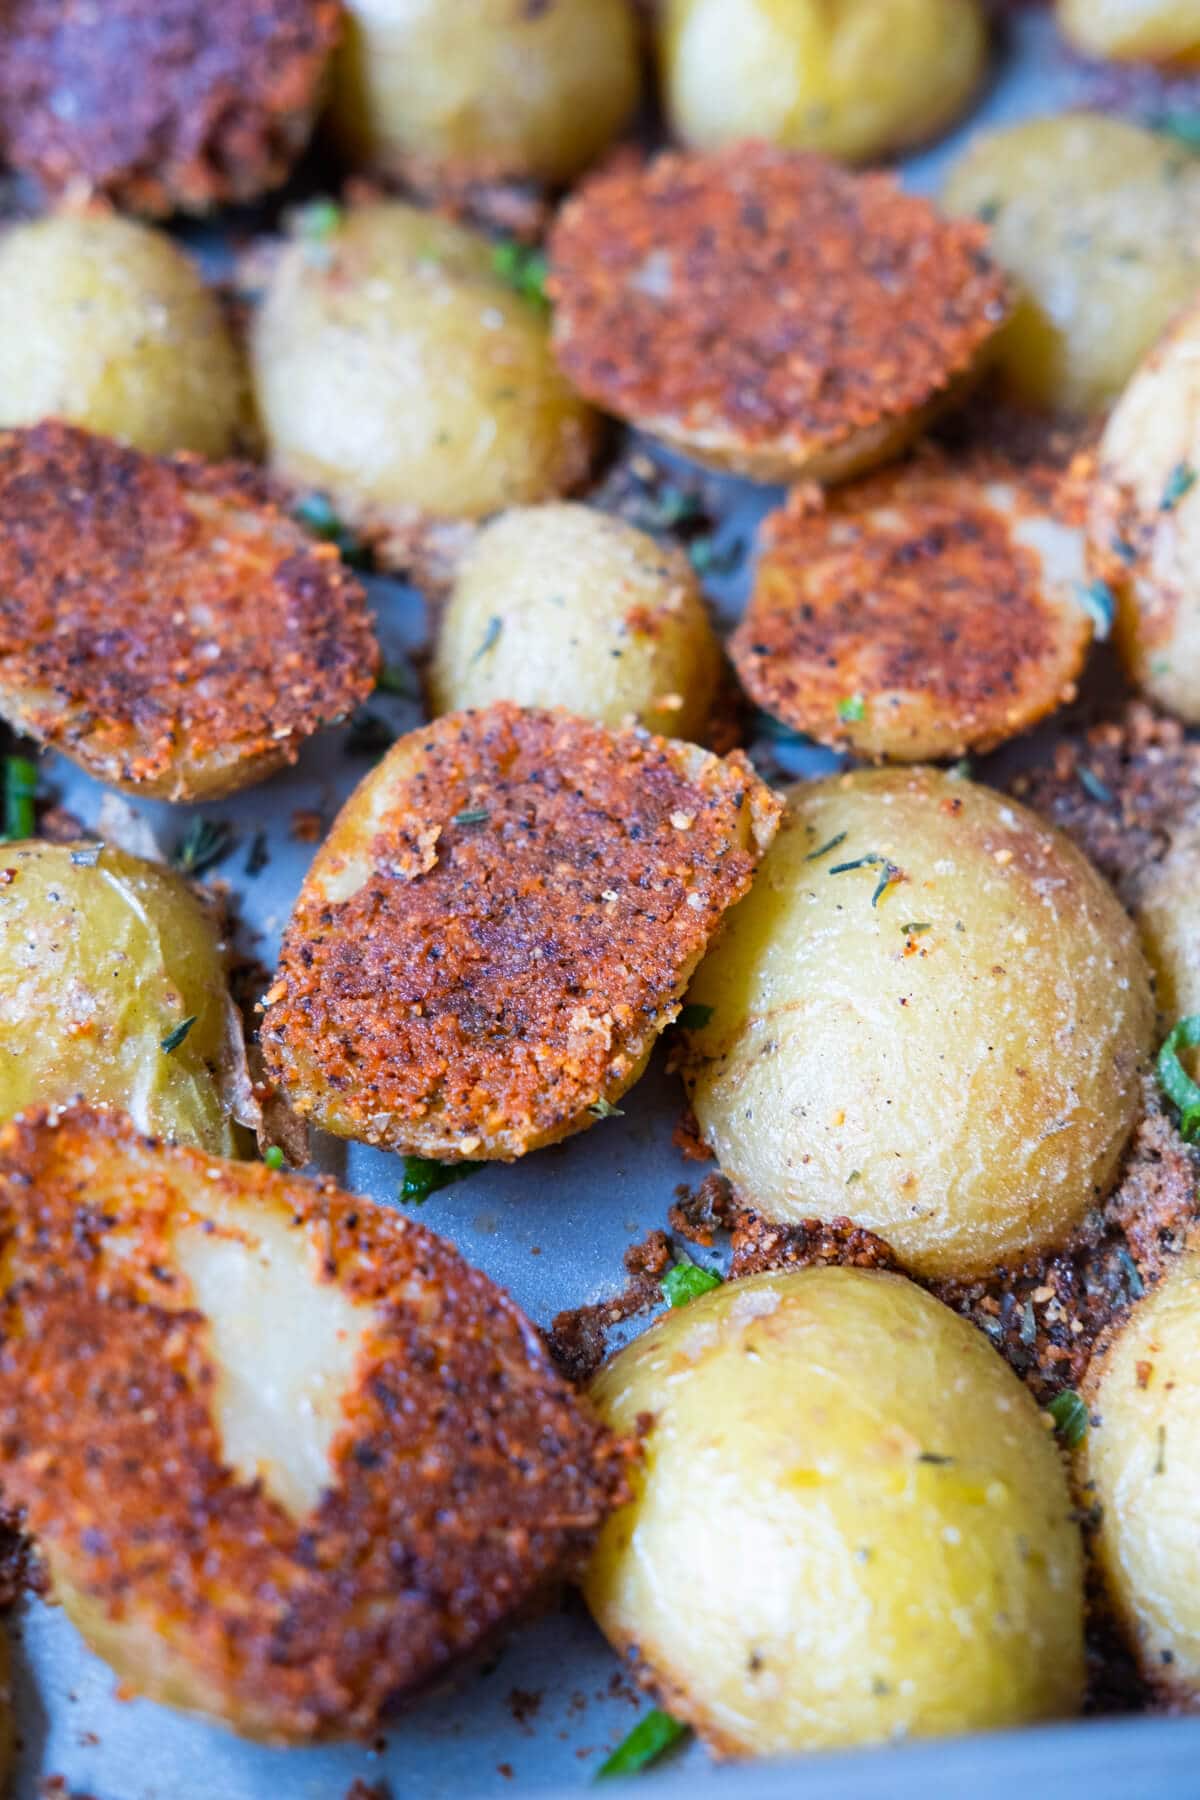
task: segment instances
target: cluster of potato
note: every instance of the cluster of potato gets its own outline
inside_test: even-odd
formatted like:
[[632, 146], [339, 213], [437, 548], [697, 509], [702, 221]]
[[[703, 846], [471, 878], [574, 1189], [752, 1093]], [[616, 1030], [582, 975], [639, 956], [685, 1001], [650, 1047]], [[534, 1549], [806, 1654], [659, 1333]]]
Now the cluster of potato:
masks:
[[[611, 161], [567, 196], [538, 255], [390, 193], [296, 209], [243, 323], [169, 234], [139, 218], [259, 197], [284, 178], [319, 116], [351, 166], [427, 199], [559, 189], [592, 166], [632, 120], [641, 90], [640, 16], [628, 1], [275, 0], [269, 67], [245, 49], [238, 7], [212, 7], [185, 70], [153, 9], [119, 0], [120, 32], [50, 33], [44, 0], [15, 0], [0, 25], [0, 153], [52, 195], [104, 200], [8, 226], [0, 238], [0, 715], [115, 787], [185, 801], [262, 781], [370, 695], [380, 666], [362, 586], [291, 514], [314, 489], [385, 569], [444, 568], [426, 690], [432, 721], [399, 741], [349, 798], [300, 889], [261, 1011], [262, 1070], [296, 1115], [331, 1133], [452, 1165], [514, 1160], [611, 1117], [670, 1025], [697, 1131], [740, 1196], [777, 1224], [850, 1219], [883, 1239], [903, 1270], [807, 1267], [732, 1281], [661, 1318], [576, 1395], [553, 1370], [528, 1320], [445, 1244], [384, 1208], [248, 1161], [265, 1087], [250, 1080], [220, 922], [182, 875], [103, 843], [25, 840], [0, 849], [0, 1169], [3, 1491], [37, 1533], [56, 1592], [87, 1638], [137, 1690], [281, 1743], [372, 1729], [389, 1704], [437, 1679], [590, 1549], [584, 1592], [604, 1632], [718, 1754], [772, 1754], [1024, 1723], [1077, 1711], [1084, 1693], [1082, 1494], [1101, 1508], [1096, 1554], [1142, 1667], [1170, 1700], [1200, 1691], [1195, 1585], [1195, 1246], [1103, 1345], [1084, 1396], [1094, 1418], [1069, 1479], [1045, 1418], [994, 1347], [926, 1290], [1034, 1260], [1076, 1239], [1121, 1174], [1160, 1025], [1199, 1008], [1194, 837], [1181, 831], [1140, 882], [1136, 924], [1065, 835], [944, 760], [1004, 743], [1073, 697], [1092, 639], [1081, 597], [1110, 602], [1130, 680], [1188, 723], [1200, 723], [1200, 308], [1200, 158], [1152, 131], [1083, 112], [978, 137], [952, 171], [941, 209], [855, 169], [947, 127], [984, 78], [989, 38], [979, 0], [665, 0], [651, 23], [674, 152]], [[878, 763], [774, 793], [740, 750], [717, 755], [734, 689], [692, 560], [585, 498], [613, 419], [712, 469], [785, 484], [729, 654], [746, 690], [788, 727]], [[925, 434], [988, 374], [1046, 415], [1109, 416], [1083, 511], [1004, 455], [935, 451]], [[1098, 54], [1183, 60], [1200, 50], [1189, 7], [1062, 0], [1063, 31]], [[142, 32], [162, 104], [103, 130], [42, 114], [47, 83], [101, 86], [124, 31]], [[214, 104], [241, 83], [240, 135]]]

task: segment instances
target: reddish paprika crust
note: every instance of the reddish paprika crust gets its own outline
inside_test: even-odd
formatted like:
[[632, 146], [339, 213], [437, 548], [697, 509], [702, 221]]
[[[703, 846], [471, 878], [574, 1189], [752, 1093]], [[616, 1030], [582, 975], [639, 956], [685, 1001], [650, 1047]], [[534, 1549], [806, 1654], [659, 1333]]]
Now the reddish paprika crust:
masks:
[[637, 731], [613, 732], [579, 717], [500, 704], [447, 716], [399, 741], [344, 809], [300, 893], [285, 937], [277, 979], [269, 992], [262, 1034], [267, 1064], [299, 1112], [338, 1134], [447, 1160], [482, 1157], [507, 1160], [584, 1128], [636, 1079], [726, 908], [744, 893], [778, 822], [779, 804], [738, 752], [726, 759]]
[[0, 151], [13, 166], [37, 177], [51, 195], [102, 193], [129, 211], [153, 215], [253, 200], [284, 180], [310, 134], [327, 62], [340, 34], [341, 7], [333, 0], [119, 0], [5, 0], [0, 68]]
[[379, 659], [363, 591], [331, 545], [315, 543], [281, 508], [279, 495], [256, 469], [240, 464], [208, 465], [193, 457], [153, 458], [72, 426], [51, 421], [0, 435], [0, 711], [16, 728], [69, 755], [102, 781], [146, 795], [189, 800], [232, 791], [295, 761], [306, 737], [349, 712], [373, 690]]
[[563, 370], [586, 399], [707, 461], [764, 479], [839, 478], [893, 454], [969, 373], [1010, 308], [1008, 281], [986, 256], [986, 231], [976, 223], [943, 219], [927, 201], [903, 193], [888, 175], [854, 175], [823, 157], [744, 143], [711, 155], [665, 154], [647, 166], [624, 159], [582, 185], [560, 212], [550, 240], [555, 347]]
[[[623, 1500], [630, 1447], [611, 1438], [553, 1369], [536, 1332], [507, 1296], [445, 1243], [402, 1214], [319, 1183], [154, 1144], [118, 1115], [81, 1107], [24, 1116], [0, 1133], [0, 1227], [3, 1231], [0, 1426], [6, 1503], [20, 1507], [57, 1580], [99, 1618], [142, 1622], [158, 1648], [137, 1686], [177, 1700], [179, 1663], [209, 1706], [253, 1736], [295, 1741], [369, 1730], [394, 1703], [439, 1675], [585, 1551], [608, 1509]], [[207, 1350], [206, 1325], [172, 1259], [170, 1226], [240, 1201], [282, 1215], [324, 1255], [324, 1275], [376, 1311], [332, 1451], [334, 1482], [315, 1511], [299, 1518], [225, 1465], [211, 1404], [216, 1372]], [[120, 1257], [102, 1248], [114, 1229], [125, 1245]], [[188, 1192], [200, 1186], [212, 1200], [197, 1209]]]

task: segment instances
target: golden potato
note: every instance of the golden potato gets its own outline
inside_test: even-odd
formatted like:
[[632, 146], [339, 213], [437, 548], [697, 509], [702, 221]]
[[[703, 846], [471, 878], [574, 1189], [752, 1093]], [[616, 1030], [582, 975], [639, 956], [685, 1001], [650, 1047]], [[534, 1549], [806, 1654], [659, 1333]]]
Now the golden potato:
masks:
[[792, 789], [783, 825], [748, 898], [735, 909], [692, 985], [688, 1002], [711, 1009], [706, 1023], [690, 1034], [691, 1057], [685, 1073], [700, 1128], [724, 1171], [765, 1215], [782, 1220], [849, 1215], [886, 1239], [910, 1268], [930, 1276], [970, 1276], [1063, 1240], [1109, 1184], [1139, 1108], [1139, 1075], [1150, 1055], [1153, 1014], [1148, 975], [1131, 923], [1102, 879], [1064, 835], [993, 791], [929, 769], [861, 771]]
[[1103, 436], [1089, 524], [1089, 548], [1095, 571], [1108, 585], [1116, 598], [1115, 640], [1129, 677], [1162, 706], [1193, 724], [1200, 722], [1200, 308], [1194, 307], [1184, 314], [1146, 358], [1114, 409]]
[[247, 381], [243, 362], [217, 301], [187, 257], [163, 232], [115, 215], [59, 216], [13, 225], [0, 236], [0, 427], [28, 425], [53, 416], [119, 439], [151, 454], [188, 450], [213, 458], [230, 454], [248, 423]]
[[550, 182], [566, 182], [604, 149], [635, 109], [640, 83], [637, 40], [630, 0], [543, 0], [536, 6], [514, 4], [514, 0], [349, 0], [346, 34], [335, 64], [331, 124], [353, 158], [393, 173], [436, 175], [441, 170], [466, 178], [530, 177]]
[[900, 1275], [832, 1267], [767, 1274], [728, 1284], [667, 1315], [602, 1369], [590, 1392], [606, 1423], [628, 1433], [650, 1417], [634, 1500], [605, 1525], [584, 1586], [591, 1610], [616, 1648], [637, 1648], [670, 1709], [722, 1753], [767, 1755], [1019, 1724], [1070, 1713], [1080, 1705], [1084, 1675], [1081, 1547], [1058, 1454], [1027, 1391], [978, 1331]]
[[1062, 34], [1077, 48], [1090, 55], [1114, 59], [1169, 61], [1179, 59], [1193, 61], [1200, 53], [1200, 13], [1195, 0], [1058, 0], [1057, 17]]
[[1144, 950], [1155, 977], [1155, 989], [1159, 1013], [1169, 1029], [1182, 1017], [1200, 1014], [1200, 824], [1191, 823], [1176, 830], [1162, 859], [1148, 866], [1136, 883], [1132, 912], [1140, 931]]
[[1090, 1372], [1084, 1391], [1092, 1421], [1078, 1458], [1085, 1500], [1100, 1505], [1096, 1552], [1112, 1600], [1147, 1680], [1165, 1697], [1194, 1706], [1200, 1701], [1200, 1257], [1194, 1242], [1155, 1288], [1144, 1297]]
[[555, 368], [543, 312], [494, 273], [492, 246], [469, 230], [404, 204], [368, 204], [343, 215], [319, 244], [302, 235], [284, 251], [252, 326], [251, 359], [257, 398], [274, 468], [289, 482], [327, 491], [339, 513], [354, 527], [378, 539], [384, 560], [403, 559], [403, 545], [421, 518], [479, 518], [502, 508], [552, 497], [579, 484], [588, 471], [594, 435], [593, 417]]
[[229, 1155], [234, 1148], [233, 1091], [242, 1060], [241, 1032], [227, 992], [223, 948], [212, 920], [179, 876], [111, 847], [86, 844], [67, 846], [36, 840], [0, 845], [0, 1120], [32, 1105], [60, 1103], [80, 1094], [95, 1104], [123, 1109], [142, 1130]]
[[991, 225], [993, 254], [1023, 285], [1024, 293], [1000, 340], [998, 362], [1020, 397], [1041, 407], [1078, 414], [1102, 410], [1119, 394], [1141, 356], [1200, 285], [1200, 160], [1175, 141], [1123, 121], [1085, 112], [1026, 122], [978, 136], [951, 173], [943, 198], [951, 211], [976, 214]]
[[878, 158], [937, 134], [957, 117], [981, 79], [987, 59], [987, 28], [979, 0], [667, 0], [660, 15], [659, 42], [665, 103], [674, 134], [692, 147], [708, 149], [743, 138], [763, 139], [791, 148], [816, 150], [854, 162]]
[[688, 557], [617, 518], [586, 506], [562, 503], [512, 511], [486, 527], [467, 554], [442, 615], [429, 679], [434, 712], [444, 713], [506, 699], [533, 706], [558, 706], [613, 727], [632, 720], [657, 733], [695, 740], [703, 738], [720, 679], [721, 654]]

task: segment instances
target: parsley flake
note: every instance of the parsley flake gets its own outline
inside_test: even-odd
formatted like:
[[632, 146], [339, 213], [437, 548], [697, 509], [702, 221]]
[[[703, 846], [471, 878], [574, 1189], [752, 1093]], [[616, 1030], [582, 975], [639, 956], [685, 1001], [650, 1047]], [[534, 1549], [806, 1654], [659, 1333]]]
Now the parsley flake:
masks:
[[688, 1261], [675, 1264], [664, 1276], [661, 1283], [661, 1290], [670, 1307], [679, 1308], [722, 1284], [722, 1278], [717, 1272]]
[[171, 861], [176, 868], [188, 875], [198, 875], [222, 860], [229, 854], [234, 842], [232, 827], [224, 820], [213, 821], [201, 817], [194, 819], [172, 854]]
[[36, 832], [36, 812], [37, 766], [31, 759], [18, 755], [8, 755], [4, 759], [3, 808], [3, 831], [0, 835], [0, 841], [13, 841], [33, 837]]
[[1081, 766], [1076, 771], [1080, 784], [1090, 796], [1102, 805], [1111, 806], [1115, 804], [1115, 797], [1111, 789], [1088, 768]]
[[543, 251], [514, 240], [504, 240], [494, 247], [492, 258], [493, 271], [526, 300], [542, 307], [550, 306], [546, 285], [549, 269], [547, 259]]
[[489, 811], [485, 808], [474, 808], [461, 811], [453, 815], [452, 823], [459, 827], [474, 827], [487, 823], [490, 816]]
[[1180, 1048], [1194, 1048], [1200, 1045], [1200, 1013], [1181, 1018], [1170, 1032], [1159, 1053], [1156, 1064], [1156, 1074], [1163, 1091], [1178, 1109], [1180, 1116], [1179, 1127], [1181, 1135], [1186, 1141], [1195, 1142], [1200, 1135], [1200, 1088], [1184, 1069], [1178, 1053]]
[[856, 693], [839, 701], [837, 705], [837, 713], [839, 720], [846, 723], [862, 721], [865, 717], [866, 709], [866, 703], [864, 697], [861, 693]]
[[421, 1205], [434, 1193], [469, 1177], [485, 1166], [477, 1161], [446, 1163], [411, 1155], [405, 1157], [403, 1177], [398, 1197], [402, 1203]]
[[879, 867], [881, 872], [870, 903], [874, 909], [888, 889], [902, 879], [902, 870], [889, 859], [877, 853], [870, 852], [852, 861], [836, 865], [827, 872], [834, 876], [871, 866]]
[[281, 1170], [284, 1165], [284, 1153], [281, 1147], [277, 1145], [270, 1145], [264, 1153], [263, 1158], [264, 1164], [273, 1171]]
[[1109, 637], [1114, 622], [1116, 607], [1115, 596], [1108, 584], [1100, 580], [1094, 580], [1089, 583], [1076, 583], [1076, 591], [1080, 602], [1093, 619], [1095, 635], [1098, 641], [1103, 641]]
[[642, 1717], [633, 1729], [597, 1772], [596, 1780], [604, 1780], [640, 1772], [656, 1761], [685, 1735], [688, 1728], [665, 1712], [655, 1709]]
[[1060, 1440], [1066, 1448], [1072, 1449], [1082, 1442], [1088, 1428], [1088, 1413], [1086, 1405], [1078, 1393], [1070, 1388], [1059, 1393], [1047, 1407]]
[[1197, 470], [1187, 461], [1180, 461], [1174, 466], [1167, 480], [1160, 503], [1160, 510], [1164, 512], [1172, 511], [1197, 482]]
[[472, 666], [480, 660], [494, 648], [501, 634], [503, 627], [503, 620], [498, 616], [493, 615], [489, 620], [480, 644], [470, 658], [468, 666]]
[[837, 848], [845, 841], [847, 833], [844, 831], [839, 833], [815, 850], [807, 854], [804, 860], [808, 862], [819, 860]]
[[605, 1119], [613, 1117], [621, 1117], [625, 1116], [623, 1111], [602, 1096], [598, 1101], [588, 1107], [588, 1113], [599, 1119]]
[[198, 1015], [190, 1015], [184, 1019], [160, 1041], [160, 1046], [163, 1052], [170, 1054], [177, 1050], [183, 1043], [197, 1021]]

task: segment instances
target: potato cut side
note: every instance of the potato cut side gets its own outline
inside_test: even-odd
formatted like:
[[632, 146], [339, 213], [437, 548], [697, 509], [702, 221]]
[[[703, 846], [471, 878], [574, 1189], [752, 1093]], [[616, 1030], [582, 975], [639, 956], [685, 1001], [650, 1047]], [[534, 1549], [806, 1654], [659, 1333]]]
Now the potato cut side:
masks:
[[910, 762], [992, 749], [1073, 698], [1093, 628], [1080, 598], [1087, 583], [1083, 531], [1056, 517], [1027, 492], [1015, 470], [1011, 480], [952, 472], [938, 464], [917, 463], [842, 489], [825, 499], [802, 488], [768, 521], [751, 604], [730, 645], [741, 680], [758, 704], [793, 729], [867, 756]]
[[330, 545], [315, 543], [286, 515], [258, 471], [239, 465], [208, 466], [190, 458], [153, 459], [76, 428], [50, 422], [0, 437], [0, 712], [15, 728], [68, 755], [97, 778], [132, 792], [179, 801], [227, 794], [295, 761], [303, 742], [321, 727], [341, 719], [372, 691], [379, 658], [362, 590]]
[[81, 1107], [24, 1116], [0, 1133], [0, 1316], [7, 1350], [0, 1376], [6, 1500], [21, 1508], [47, 1562], [54, 1593], [89, 1641], [137, 1693], [214, 1717], [251, 1736], [286, 1743], [360, 1732], [469, 1651], [587, 1545], [611, 1503], [623, 1497], [627, 1448], [606, 1434], [552, 1368], [534, 1330], [504, 1294], [438, 1239], [400, 1214], [319, 1184], [156, 1144], [120, 1116]]
[[587, 181], [561, 210], [550, 240], [555, 346], [562, 368], [585, 398], [705, 462], [763, 480], [844, 479], [895, 454], [962, 385], [1009, 310], [1008, 283], [985, 255], [986, 234], [980, 224], [946, 221], [927, 201], [901, 193], [890, 176], [856, 176], [820, 156], [742, 143], [709, 155], [666, 154], [644, 167], [625, 161]]
[[303, 887], [289, 924], [261, 1032], [267, 1063], [298, 1112], [337, 1134], [444, 1160], [511, 1158], [590, 1126], [637, 1079], [726, 908], [744, 892], [776, 826], [780, 805], [738, 752], [726, 759], [639, 731], [613, 732], [573, 716], [497, 703], [486, 710], [449, 715], [401, 739], [345, 806]]

